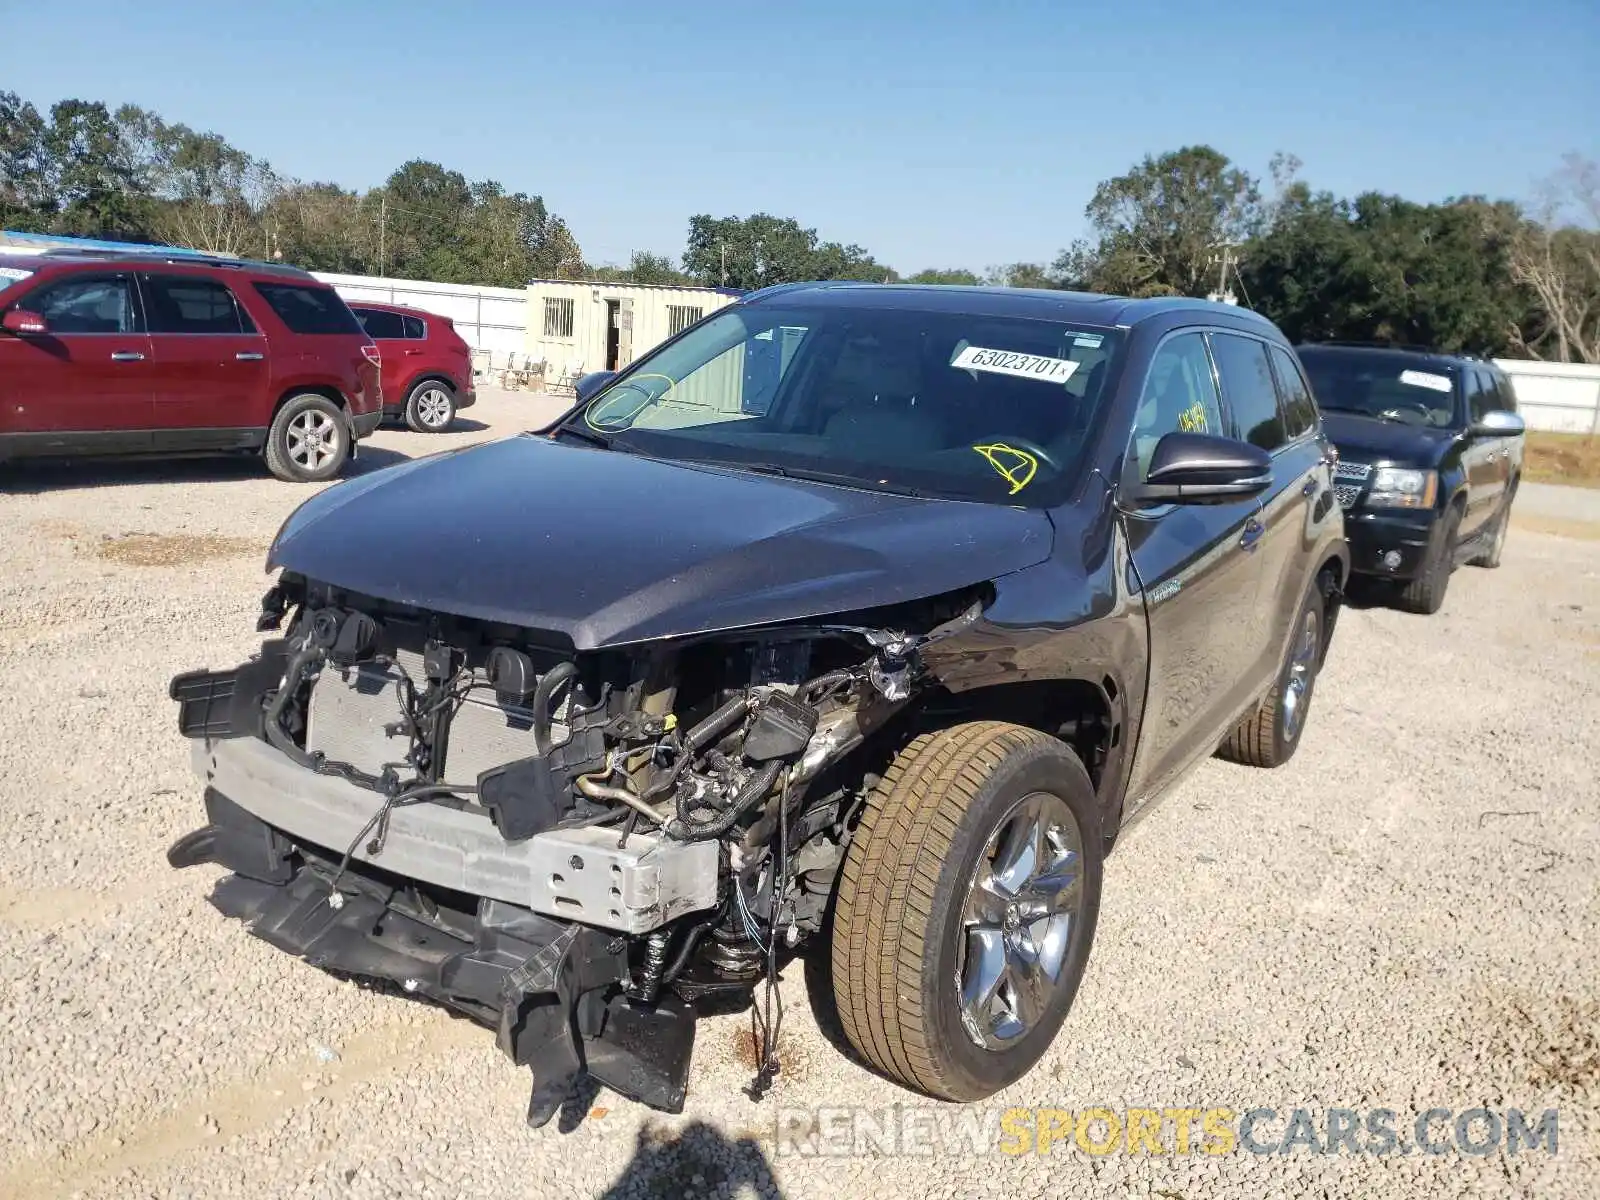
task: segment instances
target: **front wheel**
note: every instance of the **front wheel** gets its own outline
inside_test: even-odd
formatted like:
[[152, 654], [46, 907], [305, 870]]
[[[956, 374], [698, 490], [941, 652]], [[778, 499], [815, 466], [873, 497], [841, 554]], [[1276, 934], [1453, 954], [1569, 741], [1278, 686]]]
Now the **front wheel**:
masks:
[[327, 397], [313, 392], [294, 395], [282, 405], [269, 428], [264, 453], [268, 468], [276, 478], [291, 482], [322, 482], [336, 475], [349, 457], [351, 443], [349, 429], [342, 409]]
[[1513, 483], [1509, 489], [1489, 533], [1486, 548], [1469, 560], [1470, 565], [1491, 569], [1499, 568], [1508, 531], [1512, 505], [1517, 485]]
[[1401, 604], [1409, 611], [1424, 615], [1436, 614], [1442, 607], [1455, 566], [1456, 541], [1461, 519], [1461, 509], [1453, 505], [1446, 515], [1436, 543], [1418, 575], [1401, 590]]
[[416, 432], [438, 433], [448, 429], [456, 416], [456, 403], [454, 391], [448, 385], [436, 380], [423, 380], [412, 389], [405, 408], [405, 420], [409, 428]]
[[966, 724], [920, 736], [904, 749], [869, 796], [841, 873], [832, 937], [831, 964], [835, 1002], [844, 1031], [855, 1049], [886, 1076], [926, 1095], [959, 1102], [983, 1099], [1025, 1075], [1046, 1052], [1070, 1009], [1092, 945], [1101, 889], [1103, 841], [1095, 793], [1082, 763], [1062, 741], [1034, 729], [993, 721]]

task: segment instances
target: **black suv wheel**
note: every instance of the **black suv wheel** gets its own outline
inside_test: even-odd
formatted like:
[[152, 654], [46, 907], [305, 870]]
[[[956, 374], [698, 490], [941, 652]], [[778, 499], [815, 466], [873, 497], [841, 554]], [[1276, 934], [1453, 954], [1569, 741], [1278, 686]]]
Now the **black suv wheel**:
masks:
[[1406, 610], [1425, 615], [1435, 614], [1442, 607], [1455, 566], [1456, 543], [1461, 519], [1461, 508], [1453, 504], [1443, 520], [1438, 539], [1419, 573], [1401, 590], [1401, 603]]
[[1100, 900], [1103, 843], [1093, 787], [1079, 759], [1061, 741], [1033, 729], [990, 720], [919, 736], [906, 747], [870, 795], [840, 876], [832, 939], [833, 991], [841, 1023], [850, 1042], [874, 1067], [908, 1087], [939, 1098], [968, 1101], [984, 1098], [1026, 1074], [1044, 1054], [1067, 1015], [1087, 962]]

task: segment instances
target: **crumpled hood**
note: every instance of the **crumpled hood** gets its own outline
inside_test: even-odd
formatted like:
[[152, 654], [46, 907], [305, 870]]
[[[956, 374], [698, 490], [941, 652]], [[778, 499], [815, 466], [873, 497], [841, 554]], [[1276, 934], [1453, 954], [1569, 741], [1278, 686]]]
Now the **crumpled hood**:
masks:
[[524, 435], [432, 456], [338, 484], [307, 501], [285, 522], [268, 553], [268, 566], [397, 603], [556, 633], [578, 650], [825, 615], [927, 597], [1018, 571], [1043, 561], [1051, 550], [1052, 526], [1045, 513], [985, 504], [902, 497], [778, 477], [667, 462]]
[[1324, 430], [1337, 447], [1342, 458], [1365, 462], [1384, 460], [1424, 468], [1436, 467], [1458, 434], [1450, 430], [1408, 425], [1348, 413], [1323, 411]]

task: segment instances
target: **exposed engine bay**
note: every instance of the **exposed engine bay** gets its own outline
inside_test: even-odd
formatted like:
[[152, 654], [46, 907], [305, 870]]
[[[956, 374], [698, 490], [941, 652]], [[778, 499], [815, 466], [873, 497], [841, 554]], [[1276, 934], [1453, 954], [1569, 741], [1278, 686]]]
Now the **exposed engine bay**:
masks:
[[220, 883], [213, 902], [260, 937], [322, 966], [383, 979], [463, 1011], [497, 1029], [502, 1049], [536, 1076], [529, 1123], [545, 1123], [584, 1071], [622, 1094], [668, 1111], [682, 1110], [697, 1001], [769, 985], [760, 1014], [764, 1044], [753, 1096], [771, 1084], [781, 1009], [774, 1010], [778, 957], [821, 929], [857, 810], [876, 775], [872, 736], [908, 714], [936, 684], [921, 651], [978, 621], [986, 597], [976, 588], [857, 620], [848, 617], [574, 654], [533, 631], [411, 609], [285, 574], [263, 600], [259, 631], [282, 631], [237, 669], [187, 672], [170, 685], [205, 788], [209, 824], [177, 842], [168, 855], [175, 867], [216, 861], [235, 873]]

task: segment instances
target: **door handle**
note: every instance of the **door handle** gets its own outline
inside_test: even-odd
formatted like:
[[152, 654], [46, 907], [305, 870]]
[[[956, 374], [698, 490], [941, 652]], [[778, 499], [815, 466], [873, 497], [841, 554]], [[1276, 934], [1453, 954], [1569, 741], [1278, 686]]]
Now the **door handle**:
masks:
[[1240, 540], [1240, 545], [1248, 550], [1253, 549], [1264, 532], [1264, 524], [1252, 517], [1245, 525]]
[[236, 352], [235, 357], [236, 361], [246, 362], [247, 361], [259, 361], [263, 360], [264, 356], [261, 352]]
[[403, 352], [408, 356], [415, 356], [420, 355], [424, 352], [421, 349], [409, 348]]
[[110, 354], [110, 359], [115, 362], [133, 362], [142, 361], [146, 358], [144, 354], [136, 351], [117, 351]]

